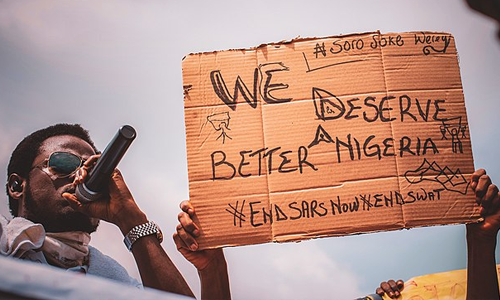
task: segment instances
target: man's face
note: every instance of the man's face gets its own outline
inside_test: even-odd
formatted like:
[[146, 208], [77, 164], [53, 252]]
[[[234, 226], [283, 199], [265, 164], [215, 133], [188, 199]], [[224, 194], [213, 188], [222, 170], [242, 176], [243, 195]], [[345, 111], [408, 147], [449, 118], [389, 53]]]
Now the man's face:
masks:
[[33, 168], [28, 175], [26, 186], [26, 191], [19, 215], [28, 219], [36, 223], [41, 223], [47, 232], [84, 231], [90, 233], [96, 230], [98, 223], [98, 219], [91, 218], [82, 213], [76, 211], [70, 207], [68, 202], [62, 197], [62, 193], [67, 192], [74, 193], [74, 188], [72, 184], [75, 175], [64, 178], [58, 178], [52, 174], [47, 168], [37, 167], [43, 164], [53, 152], [59, 151], [72, 153], [86, 160], [90, 156], [95, 154], [91, 146], [86, 142], [79, 138], [68, 135], [50, 137], [40, 145], [39, 154], [34, 160], [32, 166]]

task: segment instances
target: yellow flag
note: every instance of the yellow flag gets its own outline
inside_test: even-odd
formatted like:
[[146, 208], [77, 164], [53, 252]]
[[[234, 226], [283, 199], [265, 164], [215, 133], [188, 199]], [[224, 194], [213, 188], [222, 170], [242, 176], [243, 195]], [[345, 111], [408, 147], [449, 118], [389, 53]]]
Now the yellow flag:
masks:
[[[420, 276], [412, 278], [405, 282], [405, 286], [400, 298], [402, 300], [466, 300], [467, 276], [466, 269], [452, 271]], [[497, 274], [500, 279], [500, 263], [497, 267]], [[390, 300], [390, 298], [385, 295], [384, 300]]]

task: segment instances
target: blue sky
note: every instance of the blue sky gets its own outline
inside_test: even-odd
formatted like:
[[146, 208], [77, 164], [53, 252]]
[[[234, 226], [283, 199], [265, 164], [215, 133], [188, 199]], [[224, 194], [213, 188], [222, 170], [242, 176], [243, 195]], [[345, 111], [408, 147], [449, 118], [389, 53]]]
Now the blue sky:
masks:
[[[468, 9], [464, 1], [247, 1], [128, 1], [124, 0], [96, 1], [0, 1], [0, 171], [0, 181], [6, 182], [6, 167], [11, 151], [24, 136], [37, 129], [59, 122], [80, 123], [89, 130], [97, 146], [102, 150], [121, 124], [131, 124], [138, 130], [138, 137], [119, 166], [139, 205], [163, 230], [167, 238], [162, 244], [198, 295], [199, 287], [196, 270], [178, 254], [170, 237], [177, 222], [178, 204], [188, 197], [182, 86], [182, 58], [189, 53], [237, 48], [245, 48], [296, 37], [318, 37], [369, 31], [396, 32], [428, 30], [449, 32], [454, 35], [458, 51], [476, 168], [486, 168], [496, 183], [500, 182], [500, 161], [498, 157], [500, 121], [498, 114], [500, 110], [500, 43], [496, 38], [497, 27], [494, 22]], [[313, 240], [299, 243], [258, 245], [225, 249], [234, 299], [349, 299], [373, 292], [379, 282], [391, 278], [407, 279], [424, 274], [466, 268], [464, 225], [456, 225]], [[124, 247], [120, 231], [112, 225], [103, 224], [92, 239], [92, 244], [121, 262], [134, 276], [138, 275], [132, 256]], [[8, 214], [6, 195], [0, 197], [0, 213]]]

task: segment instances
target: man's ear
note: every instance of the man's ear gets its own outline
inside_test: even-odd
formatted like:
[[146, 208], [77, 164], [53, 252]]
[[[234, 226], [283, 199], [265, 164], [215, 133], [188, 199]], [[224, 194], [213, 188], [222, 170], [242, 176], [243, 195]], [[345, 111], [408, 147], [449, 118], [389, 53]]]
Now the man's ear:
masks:
[[9, 177], [7, 183], [8, 195], [14, 199], [19, 200], [23, 197], [25, 186], [25, 179], [15, 173], [12, 173]]

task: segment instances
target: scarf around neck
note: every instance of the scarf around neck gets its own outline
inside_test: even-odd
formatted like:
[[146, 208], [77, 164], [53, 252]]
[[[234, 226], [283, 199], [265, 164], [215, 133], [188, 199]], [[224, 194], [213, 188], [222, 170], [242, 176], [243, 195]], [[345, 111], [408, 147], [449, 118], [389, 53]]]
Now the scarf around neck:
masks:
[[[26, 258], [42, 262], [45, 260], [52, 265], [64, 268], [70, 268], [88, 264], [90, 235], [85, 232], [78, 231], [55, 233], [46, 232], [41, 224], [36, 224], [22, 217], [17, 217], [9, 221], [4, 217], [0, 215], [0, 255], [9, 256], [19, 258]], [[42, 252], [44, 257], [39, 257]]]

